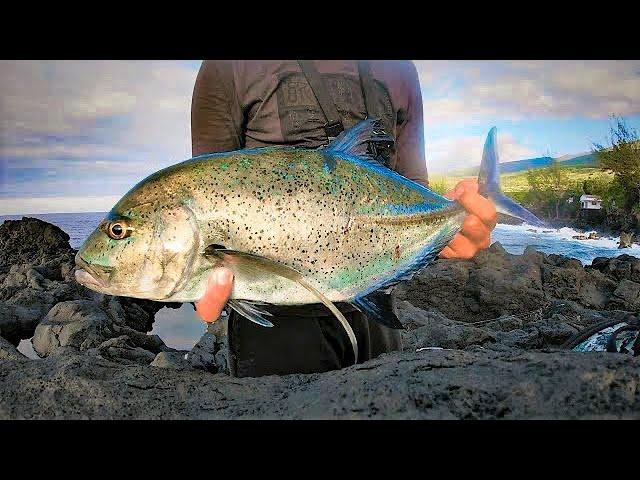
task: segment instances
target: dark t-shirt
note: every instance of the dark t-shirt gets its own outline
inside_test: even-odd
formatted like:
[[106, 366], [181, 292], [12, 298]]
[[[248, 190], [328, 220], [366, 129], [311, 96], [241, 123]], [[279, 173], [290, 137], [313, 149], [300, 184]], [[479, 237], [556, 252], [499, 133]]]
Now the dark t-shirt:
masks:
[[[289, 145], [316, 148], [326, 144], [327, 137], [323, 127], [327, 121], [303, 73], [296, 60], [224, 61], [207, 61], [203, 62], [195, 84], [192, 106], [192, 147], [194, 156], [207, 153], [276, 145]], [[427, 173], [424, 150], [424, 132], [421, 91], [415, 66], [409, 61], [384, 61], [374, 60], [370, 62], [378, 103], [376, 115], [380, 117], [385, 129], [396, 138], [395, 154], [391, 157], [390, 167], [406, 177], [427, 186]], [[346, 129], [366, 117], [366, 113], [356, 61], [335, 61], [314, 61]]]

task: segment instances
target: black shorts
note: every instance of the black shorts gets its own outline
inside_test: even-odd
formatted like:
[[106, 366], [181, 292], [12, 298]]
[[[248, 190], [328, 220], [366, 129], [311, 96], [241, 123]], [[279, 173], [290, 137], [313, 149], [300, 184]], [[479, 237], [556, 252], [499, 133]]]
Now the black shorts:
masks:
[[[270, 318], [275, 327], [269, 328], [258, 325], [243, 317], [234, 311], [230, 312], [228, 322], [229, 356], [230, 374], [237, 377], [256, 377], [265, 375], [321, 372], [338, 369], [354, 364], [353, 351], [351, 344], [341, 324], [335, 317], [323, 310], [323, 306], [308, 306], [310, 308], [280, 309]], [[384, 353], [402, 349], [399, 330], [395, 330], [368, 319], [365, 315], [349, 306], [338, 305], [353, 328], [358, 344], [359, 356], [357, 363], [363, 362]]]

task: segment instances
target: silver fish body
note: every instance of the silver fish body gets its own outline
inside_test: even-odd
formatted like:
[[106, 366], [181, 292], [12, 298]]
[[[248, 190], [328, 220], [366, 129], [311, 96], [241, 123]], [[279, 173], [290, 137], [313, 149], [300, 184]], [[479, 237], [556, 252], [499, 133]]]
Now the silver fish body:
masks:
[[[459, 229], [464, 213], [458, 205], [383, 167], [338, 153], [310, 150], [277, 148], [249, 150], [198, 157], [160, 171], [138, 184], [109, 213], [106, 222], [125, 220], [132, 223], [149, 220], [172, 226], [162, 234], [162, 245], [156, 241], [154, 255], [142, 251], [149, 261], [159, 262], [165, 274], [177, 283], [168, 296], [164, 289], [147, 298], [163, 301], [195, 302], [203, 295], [208, 273], [215, 264], [203, 254], [208, 246], [217, 245], [266, 257], [295, 269], [332, 301], [347, 301], [359, 294], [407, 274], [426, 257], [436, 255]], [[282, 277], [248, 278], [241, 272], [236, 272], [232, 297], [285, 305], [316, 303], [317, 299], [309, 291]], [[104, 261], [102, 246], [90, 237], [77, 255], [87, 264]], [[109, 257], [109, 267], [113, 267], [129, 252], [124, 248]], [[104, 237], [104, 232], [99, 228], [94, 235]]]

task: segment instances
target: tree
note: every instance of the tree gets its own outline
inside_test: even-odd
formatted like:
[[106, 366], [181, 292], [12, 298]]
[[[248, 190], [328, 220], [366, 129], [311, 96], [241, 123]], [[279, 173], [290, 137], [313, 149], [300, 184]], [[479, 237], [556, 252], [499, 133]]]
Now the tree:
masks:
[[610, 171], [614, 174], [614, 183], [613, 187], [623, 191], [623, 203], [622, 207], [627, 213], [640, 211], [640, 139], [635, 129], [629, 127], [622, 117], [611, 116], [614, 123], [610, 128], [610, 147], [595, 143], [593, 151], [602, 169]]
[[531, 198], [534, 202], [547, 206], [548, 216], [551, 217], [553, 212], [557, 220], [560, 216], [560, 206], [567, 193], [573, 185], [568, 176], [565, 170], [555, 158], [549, 166], [541, 169], [532, 170], [528, 170], [526, 174], [527, 181], [531, 189]]

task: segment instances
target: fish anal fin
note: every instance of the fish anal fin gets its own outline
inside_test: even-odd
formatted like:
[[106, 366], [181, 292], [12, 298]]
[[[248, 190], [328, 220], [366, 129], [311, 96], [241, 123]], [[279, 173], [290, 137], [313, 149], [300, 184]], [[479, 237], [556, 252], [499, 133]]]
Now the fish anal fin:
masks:
[[390, 328], [397, 329], [404, 329], [404, 327], [397, 317], [393, 307], [392, 296], [384, 290], [377, 290], [364, 296], [357, 297], [350, 303], [354, 306], [368, 317]]

